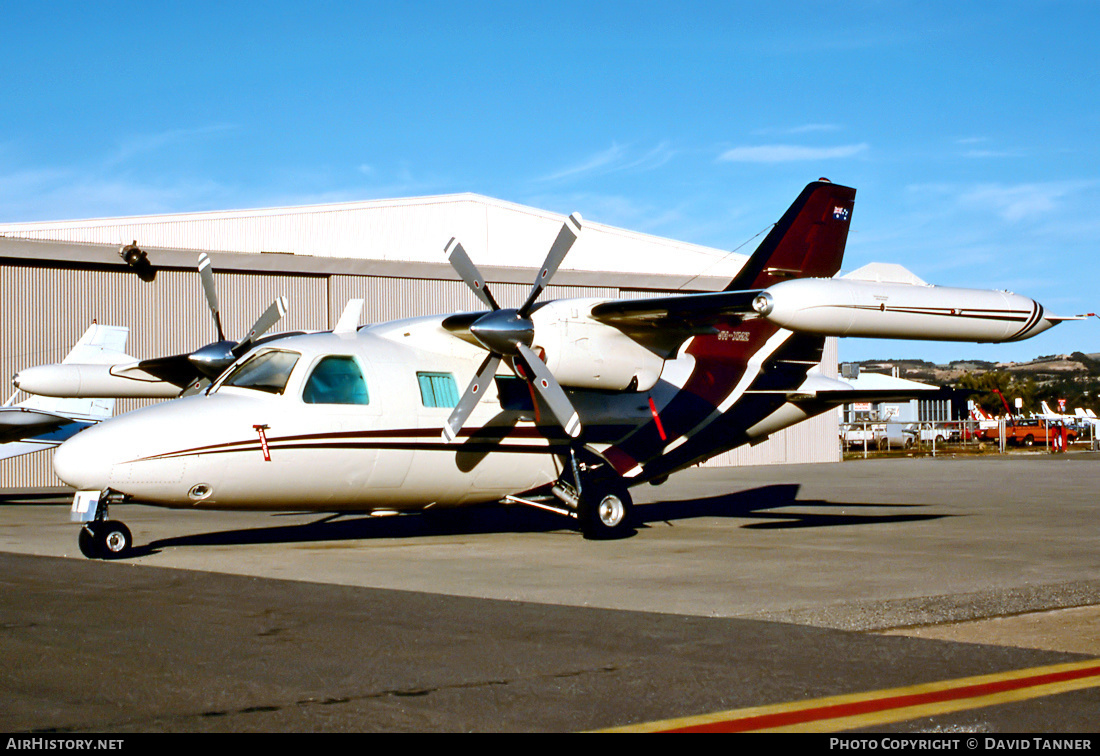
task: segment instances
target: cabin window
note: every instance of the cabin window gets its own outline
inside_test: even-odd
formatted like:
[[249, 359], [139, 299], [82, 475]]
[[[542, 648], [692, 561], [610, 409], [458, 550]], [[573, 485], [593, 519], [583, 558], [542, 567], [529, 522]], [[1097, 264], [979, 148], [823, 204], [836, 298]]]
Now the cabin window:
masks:
[[285, 389], [291, 373], [300, 356], [299, 353], [281, 350], [269, 350], [255, 354], [247, 359], [231, 372], [221, 385], [258, 390], [281, 395]]
[[417, 372], [417, 376], [422, 398], [422, 402], [425, 407], [455, 407], [459, 399], [458, 389], [453, 375], [449, 373]]
[[327, 356], [320, 360], [314, 368], [307, 381], [303, 390], [303, 402], [311, 404], [325, 404], [366, 405], [370, 402], [366, 383], [358, 364], [354, 358], [349, 356]]

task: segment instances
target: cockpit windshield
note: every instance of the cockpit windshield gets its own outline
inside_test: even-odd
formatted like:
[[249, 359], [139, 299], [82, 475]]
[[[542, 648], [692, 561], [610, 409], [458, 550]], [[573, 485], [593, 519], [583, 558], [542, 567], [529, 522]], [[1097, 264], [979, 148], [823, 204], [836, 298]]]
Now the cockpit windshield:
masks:
[[255, 354], [236, 367], [220, 385], [251, 389], [281, 395], [284, 391], [292, 370], [300, 357], [299, 353], [282, 350], [269, 350]]

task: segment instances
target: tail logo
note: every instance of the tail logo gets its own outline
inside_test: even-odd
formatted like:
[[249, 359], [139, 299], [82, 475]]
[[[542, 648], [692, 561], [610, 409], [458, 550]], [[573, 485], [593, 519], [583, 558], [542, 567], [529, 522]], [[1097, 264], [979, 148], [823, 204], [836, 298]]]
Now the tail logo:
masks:
[[847, 221], [849, 217], [850, 211], [843, 207], [838, 206], [834, 206], [833, 215], [834, 220]]

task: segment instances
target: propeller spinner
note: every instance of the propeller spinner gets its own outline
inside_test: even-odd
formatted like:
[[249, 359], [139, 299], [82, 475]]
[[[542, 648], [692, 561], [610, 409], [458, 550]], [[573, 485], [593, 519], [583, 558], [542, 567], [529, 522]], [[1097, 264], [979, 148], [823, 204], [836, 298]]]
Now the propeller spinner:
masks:
[[543, 361], [532, 348], [534, 337], [534, 325], [529, 316], [532, 308], [581, 232], [581, 216], [575, 212], [564, 223], [548, 254], [526, 301], [518, 308], [501, 308], [492, 295], [484, 279], [459, 242], [452, 238], [445, 248], [450, 263], [470, 288], [492, 310], [469, 325], [469, 332], [489, 354], [459, 401], [443, 429], [443, 438], [448, 442], [453, 442], [484, 393], [484, 389], [495, 374], [501, 360], [507, 358], [519, 363], [517, 373], [534, 387], [558, 422], [570, 437], [577, 438], [582, 430], [578, 414], [562, 388]]

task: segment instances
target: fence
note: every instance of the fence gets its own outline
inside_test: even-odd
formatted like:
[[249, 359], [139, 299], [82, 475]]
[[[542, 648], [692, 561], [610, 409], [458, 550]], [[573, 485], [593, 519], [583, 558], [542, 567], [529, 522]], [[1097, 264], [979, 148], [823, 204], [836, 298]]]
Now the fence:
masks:
[[[937, 422], [905, 422], [893, 420], [864, 420], [839, 424], [839, 440], [842, 451], [868, 453], [896, 449], [905, 449], [929, 452], [934, 456], [945, 450], [976, 449], [984, 445], [995, 445], [1000, 453], [1005, 453], [1009, 447], [1035, 447], [1059, 451], [1062, 423], [1039, 419], [1024, 421], [1002, 418], [995, 420], [972, 420]], [[1065, 424], [1068, 444], [1077, 449], [1100, 450], [1096, 424]]]

